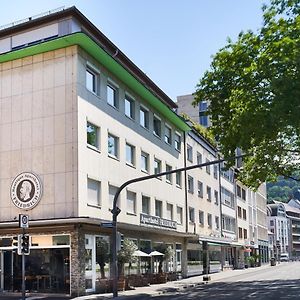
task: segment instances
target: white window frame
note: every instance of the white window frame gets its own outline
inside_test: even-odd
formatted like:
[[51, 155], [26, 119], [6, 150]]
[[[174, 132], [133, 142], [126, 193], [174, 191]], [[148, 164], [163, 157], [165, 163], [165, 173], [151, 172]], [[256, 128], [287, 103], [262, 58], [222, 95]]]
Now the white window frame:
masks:
[[169, 144], [167, 145], [172, 145], [172, 130], [171, 126], [170, 126], [166, 124], [165, 125], [165, 133], [164, 137], [165, 143]]
[[[119, 109], [119, 86], [110, 79], [108, 79], [107, 82], [107, 103], [111, 106], [117, 109]], [[109, 88], [114, 91], [113, 103], [109, 102], [108, 93], [108, 88]]]
[[[100, 181], [97, 179], [90, 176], [87, 176], [87, 205], [93, 207], [101, 207], [101, 191], [102, 193], [101, 181]], [[92, 182], [98, 185], [98, 192], [97, 190], [98, 195], [97, 197], [96, 204], [94, 201], [90, 200], [89, 193], [89, 183], [91, 183]]]
[[[162, 123], [161, 118], [160, 118], [156, 115], [154, 113], [153, 118], [153, 133], [156, 137], [161, 138], [162, 132]], [[160, 125], [158, 129], [159, 129], [159, 132], [156, 132], [155, 120], [157, 120], [158, 121]]]
[[[125, 93], [124, 104], [124, 110], [125, 116], [133, 120], [135, 119], [135, 101], [134, 97], [133, 97], [127, 93]], [[129, 112], [127, 111], [127, 107], [126, 103], [129, 103]]]
[[[140, 104], [139, 118], [139, 122], [142, 127], [148, 130], [149, 130], [149, 111], [145, 106], [141, 105]], [[144, 114], [144, 121], [142, 124], [141, 113], [142, 111]]]
[[[87, 141], [87, 145], [88, 147], [93, 149], [96, 150], [100, 151], [100, 127], [96, 125], [92, 122], [88, 120], [87, 119], [86, 125]], [[95, 127], [96, 131], [96, 145], [90, 144], [88, 141], [88, 126], [90, 125], [94, 127]]]
[[[125, 148], [125, 154], [126, 164], [130, 166], [133, 166], [134, 167], [136, 163], [136, 147], [131, 144], [127, 142], [126, 141]], [[127, 150], [130, 149], [130, 160], [128, 160], [127, 154], [128, 154]]]
[[[115, 135], [109, 132], [108, 131], [107, 139], [108, 137], [107, 144], [108, 150], [108, 154], [109, 156], [114, 158], [119, 159], [119, 146], [120, 140], [119, 142], [119, 137], [118, 137]], [[109, 144], [108, 146], [109, 141], [109, 137], [112, 137], [114, 140], [114, 150], [113, 152], [115, 153], [110, 153], [109, 150]]]

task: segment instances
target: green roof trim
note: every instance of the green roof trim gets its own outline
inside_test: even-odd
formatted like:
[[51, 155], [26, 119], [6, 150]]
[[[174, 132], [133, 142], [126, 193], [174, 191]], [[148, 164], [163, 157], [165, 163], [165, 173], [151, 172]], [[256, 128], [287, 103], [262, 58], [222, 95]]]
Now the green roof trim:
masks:
[[89, 37], [83, 33], [75, 33], [73, 34], [57, 38], [24, 48], [5, 53], [0, 55], [0, 63], [22, 58], [29, 56], [38, 54], [74, 45], [78, 45], [86, 51], [118, 78], [143, 99], [147, 101], [163, 115], [168, 121], [172, 123], [178, 128], [184, 131], [189, 131], [190, 127], [186, 122], [153, 94], [141, 83], [121, 65], [106, 52]]

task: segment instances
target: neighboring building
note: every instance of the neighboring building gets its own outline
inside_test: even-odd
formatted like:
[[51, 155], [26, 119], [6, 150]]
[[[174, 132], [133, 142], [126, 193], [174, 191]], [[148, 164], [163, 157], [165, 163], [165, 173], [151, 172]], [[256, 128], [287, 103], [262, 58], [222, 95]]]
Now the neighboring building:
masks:
[[271, 249], [272, 256], [274, 256], [278, 261], [280, 258], [280, 253], [287, 253], [291, 254], [290, 243], [290, 220], [287, 216], [285, 206], [283, 203], [278, 202], [267, 205], [267, 216], [268, 228], [272, 235], [271, 234], [272, 239], [271, 244], [273, 246]]
[[179, 114], [184, 113], [188, 115], [195, 122], [200, 124], [205, 127], [210, 127], [211, 123], [209, 115], [207, 115], [207, 111], [209, 103], [208, 101], [200, 101], [195, 107], [192, 103], [194, 100], [194, 96], [191, 94], [187, 95], [179, 96], [177, 98], [177, 102], [178, 108], [177, 110]]
[[[267, 263], [269, 258], [268, 251], [268, 239], [266, 219], [266, 191], [265, 184], [261, 185], [256, 192], [244, 186], [239, 182], [235, 180], [234, 168], [221, 172], [220, 184], [221, 206], [221, 228], [222, 236], [231, 240], [230, 246], [223, 246], [225, 266], [234, 267], [242, 267], [244, 264], [244, 256], [255, 254], [260, 255], [260, 263]], [[205, 127], [209, 127], [211, 122], [208, 114], [207, 116], [208, 101], [200, 101], [198, 106], [193, 106], [194, 95], [177, 96], [178, 109], [177, 110], [179, 114], [187, 114], [193, 121], [198, 123]]]
[[[99, 225], [111, 221], [112, 199], [118, 187], [129, 179], [184, 166], [184, 134], [190, 127], [172, 111], [177, 107], [160, 89], [110, 41], [74, 7], [33, 18], [23, 22], [0, 29], [0, 80], [1, 84], [0, 133], [0, 240], [0, 290], [19, 290], [21, 260], [11, 243], [11, 238], [20, 232], [16, 219], [20, 213], [29, 215], [30, 223], [28, 231], [32, 240], [31, 254], [26, 259], [26, 265], [32, 279], [27, 281], [27, 289], [81, 295], [95, 290], [99, 274], [100, 240], [110, 243], [111, 229]], [[118, 218], [118, 230], [127, 238], [134, 240], [142, 251], [149, 252], [163, 244], [172, 247], [176, 253], [166, 269], [187, 275], [186, 256], [187, 239], [196, 235], [186, 229], [186, 206], [184, 178], [171, 176], [129, 186], [120, 194], [119, 205], [121, 212]], [[105, 274], [109, 277], [110, 266], [108, 262], [105, 266]], [[39, 285], [40, 277], [45, 281]]]
[[[222, 245], [230, 243], [230, 239], [222, 237], [221, 228], [221, 220], [219, 172], [219, 167], [217, 164], [191, 170], [186, 172], [187, 182], [188, 228], [188, 232], [196, 234], [196, 239], [189, 239], [187, 247], [188, 269], [188, 275], [193, 275], [211, 272], [217, 272], [221, 270], [224, 263], [222, 261]], [[204, 139], [196, 130], [191, 130], [186, 137], [186, 147], [187, 167], [192, 165], [204, 163], [218, 159], [218, 155], [214, 146]]]
[[300, 258], [300, 204], [299, 200], [295, 199], [293, 199], [288, 202], [288, 204], [284, 204], [285, 206], [287, 216], [290, 220], [291, 244], [290, 242], [291, 256], [292, 257], [298, 259]]

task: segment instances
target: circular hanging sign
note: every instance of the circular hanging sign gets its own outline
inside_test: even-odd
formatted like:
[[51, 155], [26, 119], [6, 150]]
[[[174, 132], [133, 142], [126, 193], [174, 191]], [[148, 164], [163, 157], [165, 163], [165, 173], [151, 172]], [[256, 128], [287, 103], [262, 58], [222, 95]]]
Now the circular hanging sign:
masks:
[[26, 210], [29, 210], [35, 207], [39, 202], [41, 198], [42, 194], [42, 184], [38, 176], [29, 172], [25, 172], [18, 175], [13, 181], [11, 187], [11, 199], [14, 205], [18, 208]]

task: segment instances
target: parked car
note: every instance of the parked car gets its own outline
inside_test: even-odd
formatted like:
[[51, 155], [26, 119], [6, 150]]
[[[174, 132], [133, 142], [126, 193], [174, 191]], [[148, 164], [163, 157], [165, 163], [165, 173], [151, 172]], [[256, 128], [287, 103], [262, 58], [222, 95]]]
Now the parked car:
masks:
[[288, 253], [282, 253], [280, 256], [280, 260], [281, 262], [285, 262], [289, 261], [289, 257]]

